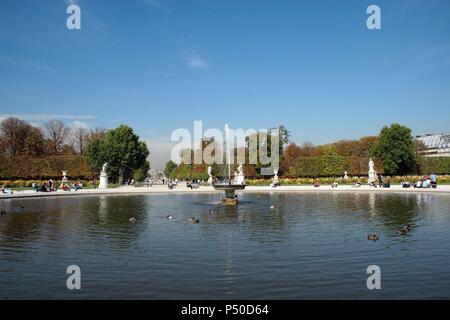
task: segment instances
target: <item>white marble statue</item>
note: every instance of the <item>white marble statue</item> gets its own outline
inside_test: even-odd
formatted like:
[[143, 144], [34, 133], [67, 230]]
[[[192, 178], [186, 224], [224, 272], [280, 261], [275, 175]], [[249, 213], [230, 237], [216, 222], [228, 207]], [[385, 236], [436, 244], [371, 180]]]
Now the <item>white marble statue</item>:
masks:
[[100, 179], [99, 188], [100, 189], [104, 189], [108, 188], [108, 182], [107, 167], [107, 163], [104, 163], [102, 166], [102, 172], [101, 170], [99, 181]]
[[346, 170], [344, 173], [344, 180], [348, 180], [349, 179], [348, 174], [348, 173]]
[[213, 183], [212, 171], [212, 167], [210, 166], [208, 166], [208, 174], [209, 178], [208, 179], [208, 183], [211, 184]]
[[278, 169], [274, 169], [274, 174], [273, 181], [274, 183], [278, 183], [279, 182], [279, 178], [277, 174], [278, 174]]
[[245, 176], [243, 170], [243, 165], [241, 164], [239, 164], [238, 168], [238, 172], [236, 178], [236, 183], [239, 184], [245, 184]]
[[368, 183], [376, 182], [376, 172], [374, 167], [374, 163], [372, 159], [370, 159], [369, 162]]
[[104, 163], [102, 166], [101, 175], [107, 175], [106, 169], [107, 167], [107, 163]]
[[68, 184], [67, 171], [63, 170], [62, 172], [63, 176], [62, 179], [62, 183], [66, 184], [67, 182]]

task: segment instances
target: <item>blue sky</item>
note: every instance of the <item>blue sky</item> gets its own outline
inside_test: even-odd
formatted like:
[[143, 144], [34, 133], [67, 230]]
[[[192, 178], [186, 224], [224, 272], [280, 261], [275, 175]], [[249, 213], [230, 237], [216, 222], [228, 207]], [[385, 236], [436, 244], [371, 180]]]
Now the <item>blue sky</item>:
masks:
[[[235, 128], [266, 128], [284, 124], [292, 133], [292, 140], [297, 142], [310, 141], [316, 144], [377, 134], [383, 125], [398, 122], [411, 127], [415, 133], [450, 132], [450, 0], [331, 1], [181, 0], [84, 0], [74, 1], [26, 0], [1, 0], [0, 5], [0, 118], [15, 114], [36, 124], [48, 118], [59, 117], [69, 124], [76, 122], [91, 126], [114, 127], [122, 123], [132, 126], [140, 136], [157, 144], [166, 144], [174, 128], [193, 129], [193, 120], [202, 120], [205, 128], [222, 128], [226, 122]], [[366, 8], [371, 4], [380, 5], [382, 15], [382, 30], [369, 31], [366, 26]], [[71, 1], [81, 7], [82, 30], [66, 29], [66, 8]]]

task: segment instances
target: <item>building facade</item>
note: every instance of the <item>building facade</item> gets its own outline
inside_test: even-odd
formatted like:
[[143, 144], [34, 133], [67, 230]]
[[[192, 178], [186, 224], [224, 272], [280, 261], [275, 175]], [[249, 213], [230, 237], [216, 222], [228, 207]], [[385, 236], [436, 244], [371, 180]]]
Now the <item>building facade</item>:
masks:
[[422, 143], [425, 147], [420, 152], [423, 156], [428, 157], [450, 157], [450, 134], [424, 134], [416, 136], [416, 139]]

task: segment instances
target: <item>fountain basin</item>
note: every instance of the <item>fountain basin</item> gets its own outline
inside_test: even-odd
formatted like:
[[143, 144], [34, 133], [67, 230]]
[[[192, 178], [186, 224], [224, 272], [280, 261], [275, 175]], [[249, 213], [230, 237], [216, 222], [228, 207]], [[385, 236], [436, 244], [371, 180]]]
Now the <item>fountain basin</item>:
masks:
[[222, 199], [222, 204], [227, 205], [235, 205], [239, 202], [235, 196], [235, 191], [237, 190], [241, 190], [245, 189], [245, 185], [243, 184], [237, 184], [217, 183], [213, 183], [213, 187], [217, 190], [225, 191], [225, 198]]

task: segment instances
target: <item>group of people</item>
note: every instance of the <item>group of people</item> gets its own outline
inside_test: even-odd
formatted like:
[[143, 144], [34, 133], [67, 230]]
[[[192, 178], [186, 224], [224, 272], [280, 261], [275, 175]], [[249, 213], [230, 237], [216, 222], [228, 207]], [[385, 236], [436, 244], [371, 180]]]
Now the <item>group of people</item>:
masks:
[[[369, 184], [370, 187], [378, 188], [376, 187], [383, 188], [390, 188], [390, 183], [383, 175], [379, 174], [378, 177], [378, 185], [376, 181], [371, 181]], [[359, 187], [361, 184], [362, 183], [359, 183]]]
[[38, 184], [34, 182], [33, 181], [32, 188], [36, 190], [36, 192], [51, 192], [59, 190], [68, 191], [76, 191], [82, 189], [83, 186], [81, 182], [76, 182], [71, 184], [63, 182], [61, 184], [59, 187], [56, 184], [52, 179], [50, 179], [46, 182], [45, 182], [41, 185]]
[[431, 174], [430, 176], [425, 176], [420, 180], [417, 181], [413, 183], [411, 183], [407, 181], [402, 182], [402, 187], [405, 188], [411, 188], [409, 187], [418, 188], [437, 188], [437, 178], [435, 174]]
[[10, 189], [6, 188], [3, 184], [0, 188], [0, 192], [4, 194], [13, 194], [13, 193], [12, 189]]
[[134, 186], [135, 184], [135, 180], [133, 179], [125, 179], [123, 183], [123, 185], [127, 185]]
[[194, 179], [191, 181], [186, 181], [186, 184], [187, 188], [194, 189], [195, 189], [199, 188], [199, 184], [198, 180]]
[[171, 190], [175, 188], [178, 184], [178, 179], [173, 180], [169, 179], [168, 181], [167, 179], [167, 184], [169, 189]]

